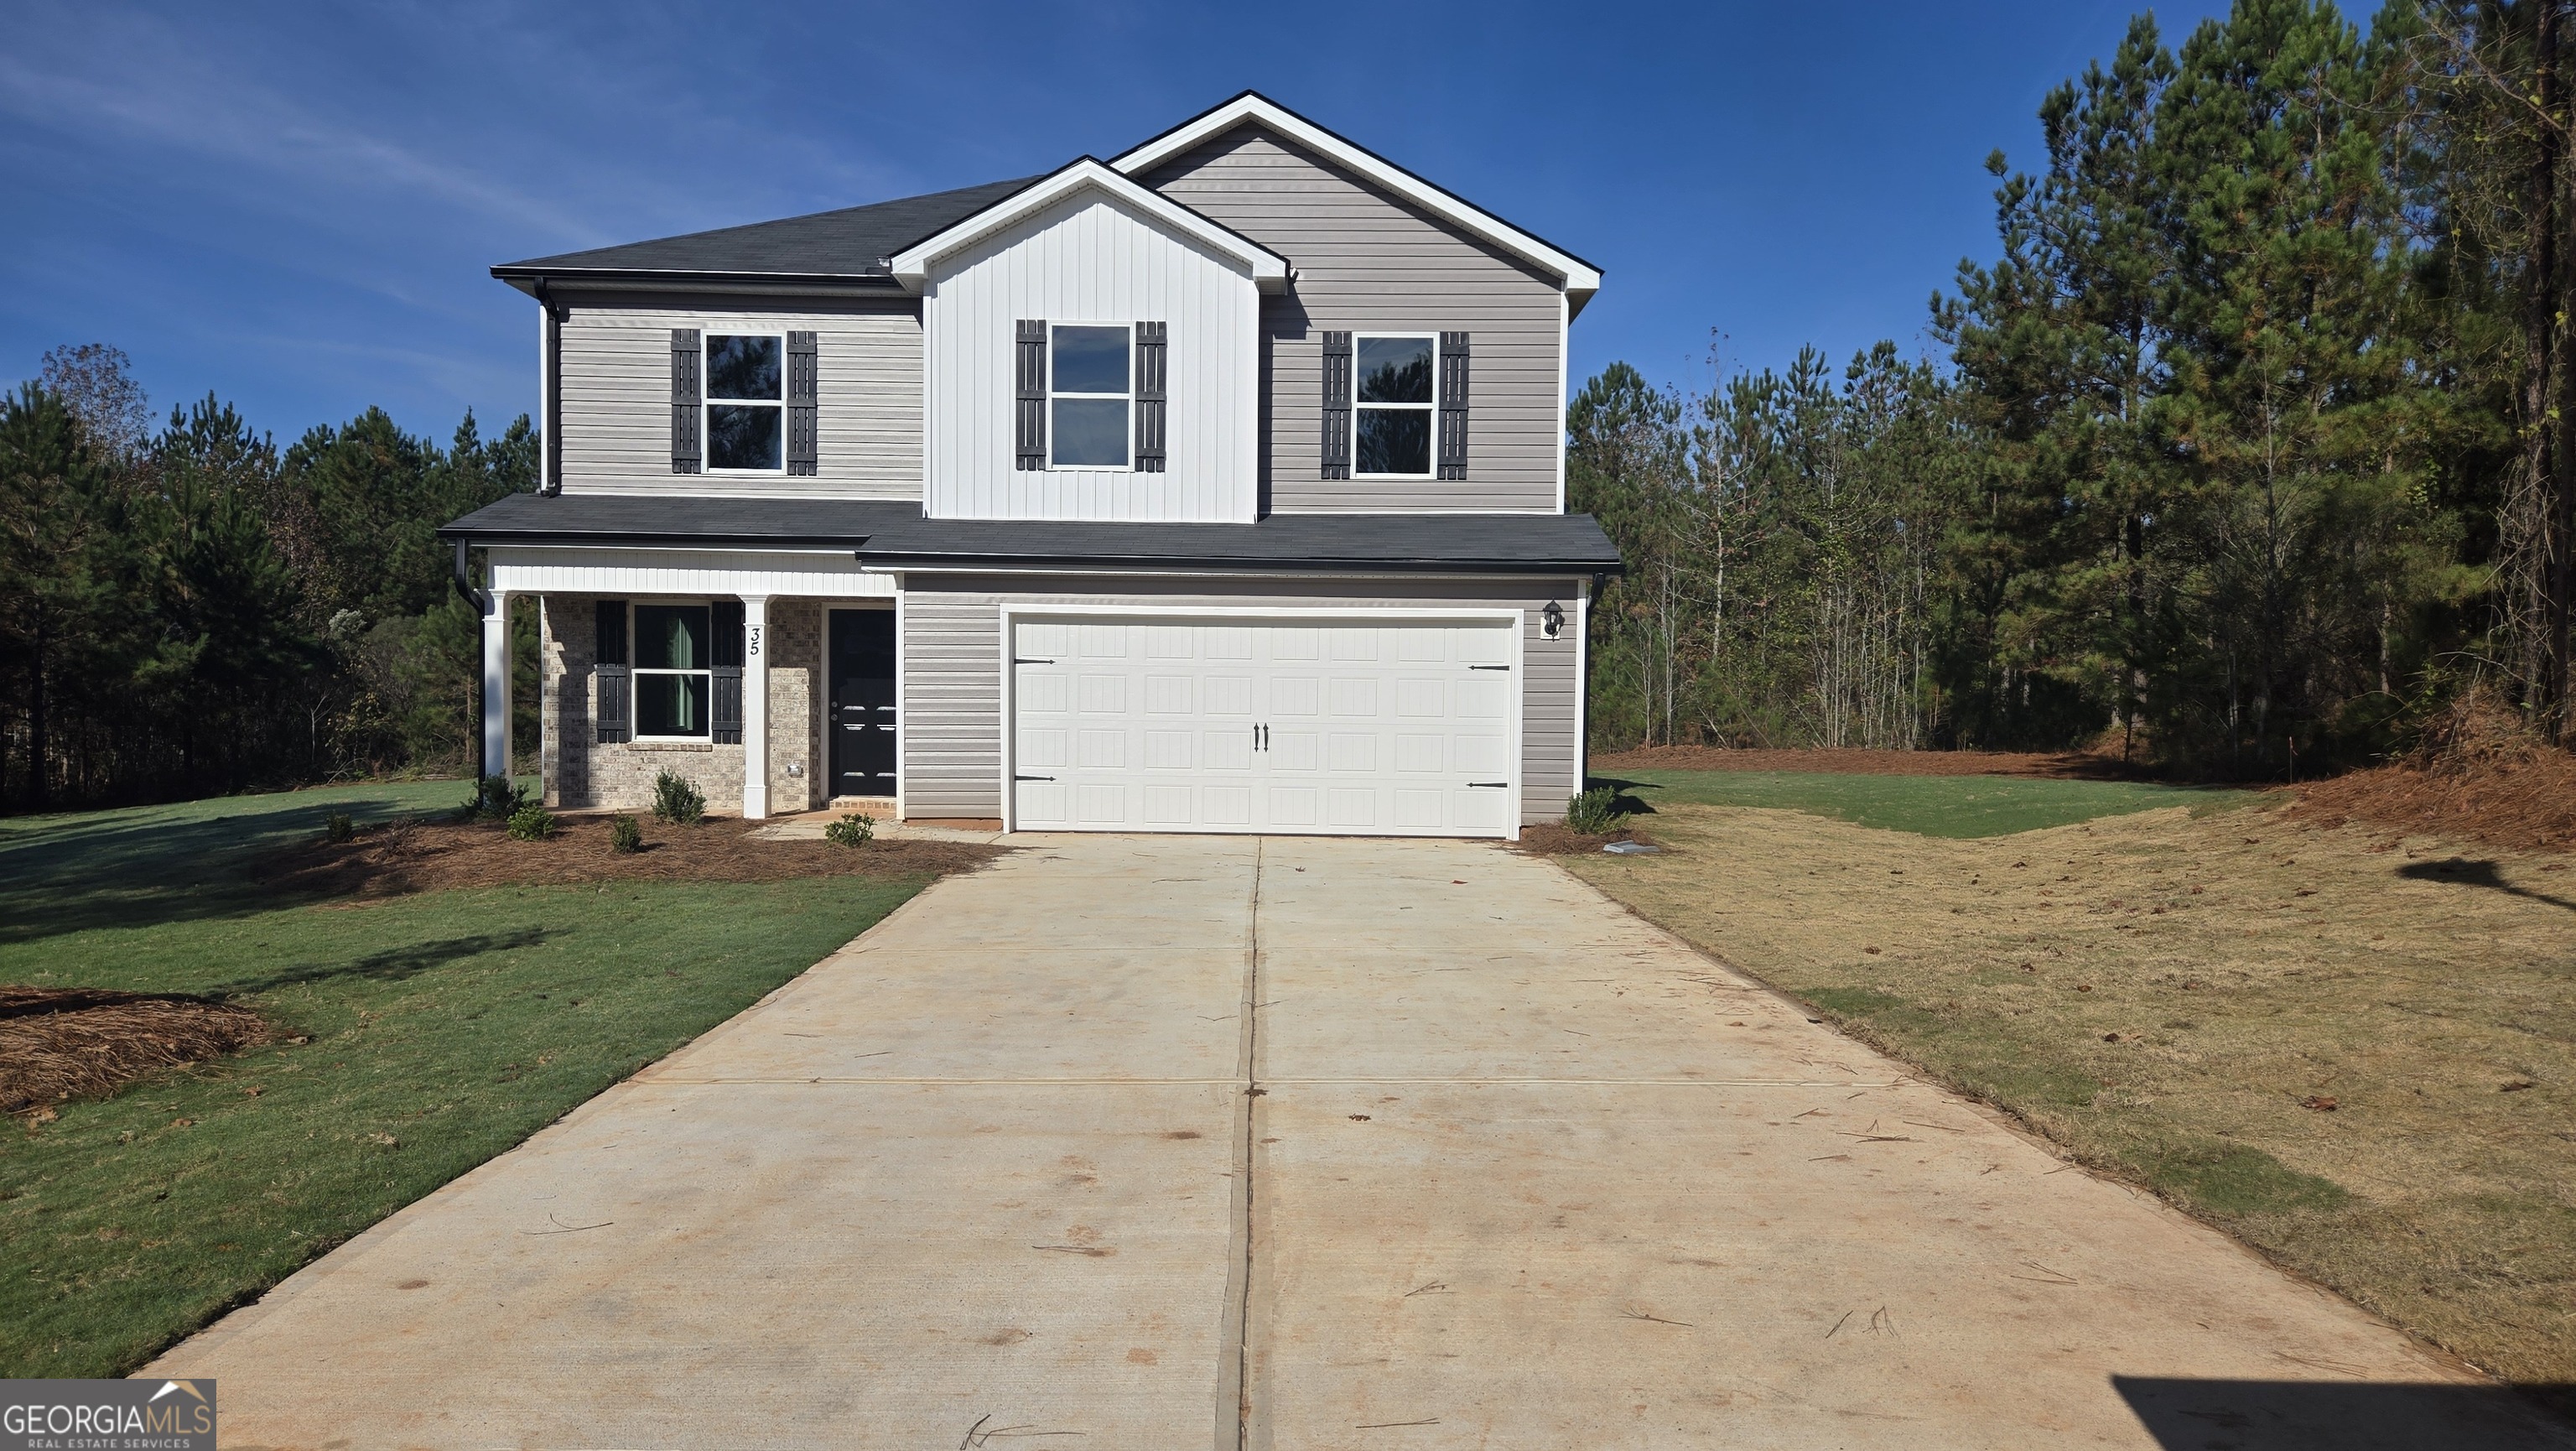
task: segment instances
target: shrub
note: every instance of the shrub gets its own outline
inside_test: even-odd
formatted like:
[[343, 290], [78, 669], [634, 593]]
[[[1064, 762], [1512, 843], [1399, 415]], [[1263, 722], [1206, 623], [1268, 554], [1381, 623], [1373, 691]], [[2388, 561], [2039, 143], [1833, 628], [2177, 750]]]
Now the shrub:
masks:
[[355, 824], [351, 814], [343, 812], [333, 812], [326, 819], [326, 839], [333, 843], [346, 843], [352, 841], [356, 833]]
[[524, 841], [537, 841], [545, 839], [555, 830], [557, 823], [555, 816], [540, 806], [528, 805], [513, 813], [507, 820], [507, 833], [514, 839]]
[[474, 796], [459, 809], [459, 820], [489, 819], [506, 821], [535, 803], [527, 788], [513, 785], [508, 777], [495, 775], [479, 778]]
[[1627, 814], [1618, 806], [1619, 794], [1616, 787], [1600, 786], [1586, 790], [1569, 799], [1564, 823], [1568, 829], [1586, 835], [1606, 835], [1618, 831]]
[[656, 819], [667, 824], [694, 825], [702, 819], [705, 811], [705, 800], [702, 792], [686, 779], [665, 769], [657, 777], [655, 785], [655, 801], [651, 811]]
[[613, 852], [621, 854], [632, 854], [641, 850], [643, 843], [639, 824], [635, 817], [621, 814], [613, 818], [610, 824], [610, 847]]
[[874, 818], [862, 813], [850, 813], [825, 826], [824, 836], [827, 841], [853, 848], [866, 845], [872, 840], [875, 824]]

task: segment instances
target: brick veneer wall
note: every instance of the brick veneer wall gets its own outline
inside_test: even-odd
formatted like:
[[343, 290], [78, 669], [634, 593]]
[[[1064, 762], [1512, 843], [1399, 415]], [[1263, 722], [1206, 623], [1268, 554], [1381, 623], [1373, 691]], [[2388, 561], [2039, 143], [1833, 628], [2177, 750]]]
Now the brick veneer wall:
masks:
[[[541, 644], [544, 724], [543, 785], [546, 804], [562, 808], [649, 809], [657, 776], [666, 769], [696, 784], [711, 809], [740, 810], [745, 748], [741, 745], [635, 742], [600, 744], [595, 740], [595, 596], [556, 594], [543, 597]], [[768, 769], [772, 812], [797, 812], [818, 803], [825, 774], [818, 762], [822, 728], [813, 683], [821, 675], [821, 609], [814, 602], [773, 600], [770, 605], [771, 664], [768, 675], [771, 734]]]

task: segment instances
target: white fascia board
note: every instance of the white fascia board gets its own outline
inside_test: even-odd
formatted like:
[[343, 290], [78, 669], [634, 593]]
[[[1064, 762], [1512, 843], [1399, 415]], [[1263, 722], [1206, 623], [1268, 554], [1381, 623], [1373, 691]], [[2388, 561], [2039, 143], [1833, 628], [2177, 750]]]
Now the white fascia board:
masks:
[[1111, 164], [1120, 172], [1132, 175], [1151, 168], [1241, 124], [1258, 123], [1477, 236], [1561, 278], [1576, 311], [1602, 284], [1599, 270], [1257, 94], [1247, 93], [1116, 158]]
[[1023, 190], [905, 250], [891, 261], [891, 274], [906, 291], [918, 295], [924, 290], [933, 263], [1086, 189], [1094, 190], [1243, 265], [1261, 293], [1284, 292], [1290, 271], [1286, 259], [1185, 206], [1144, 187], [1096, 159], [1085, 156]]

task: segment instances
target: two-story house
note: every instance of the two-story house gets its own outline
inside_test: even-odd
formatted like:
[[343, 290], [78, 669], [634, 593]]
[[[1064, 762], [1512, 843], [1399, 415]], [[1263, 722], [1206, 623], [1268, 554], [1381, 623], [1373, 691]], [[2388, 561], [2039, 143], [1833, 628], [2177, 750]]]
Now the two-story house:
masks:
[[1521, 824], [1558, 818], [1583, 779], [1585, 612], [1618, 555], [1591, 517], [1565, 513], [1566, 331], [1601, 279], [1590, 264], [1250, 92], [1105, 162], [1085, 156], [1040, 177], [499, 266], [493, 274], [540, 303], [545, 484], [453, 522], [444, 537], [488, 553], [485, 752], [508, 761], [509, 598], [541, 601], [544, 799], [558, 807], [637, 807], [667, 769], [752, 818], [850, 799], [886, 799], [904, 820], [996, 820], [1008, 829], [1516, 836]]

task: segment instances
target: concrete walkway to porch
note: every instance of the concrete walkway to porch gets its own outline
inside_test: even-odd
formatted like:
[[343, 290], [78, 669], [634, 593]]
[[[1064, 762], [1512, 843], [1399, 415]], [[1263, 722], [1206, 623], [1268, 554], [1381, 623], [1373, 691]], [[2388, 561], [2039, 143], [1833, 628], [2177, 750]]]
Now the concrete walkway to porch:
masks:
[[2576, 1443], [2341, 1300], [2288, 1279], [2205, 1227], [2082, 1171], [1633, 918], [1546, 863], [1479, 842], [1025, 836], [1030, 848], [934, 888], [761, 1004], [339, 1250], [155, 1363], [146, 1373], [218, 1377], [227, 1446], [345, 1446], [1338, 1447], [2541, 1447]]

